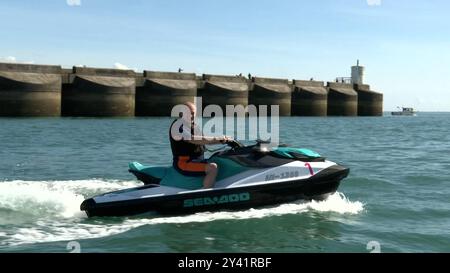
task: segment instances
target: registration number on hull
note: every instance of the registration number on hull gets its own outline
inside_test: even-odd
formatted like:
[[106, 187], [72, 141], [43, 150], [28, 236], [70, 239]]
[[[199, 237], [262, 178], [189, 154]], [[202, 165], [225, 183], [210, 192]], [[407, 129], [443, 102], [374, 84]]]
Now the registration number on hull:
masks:
[[265, 180], [266, 181], [276, 180], [280, 179], [284, 179], [297, 177], [299, 176], [299, 172], [297, 171], [292, 171], [288, 172], [284, 172], [275, 174], [270, 174], [266, 175]]

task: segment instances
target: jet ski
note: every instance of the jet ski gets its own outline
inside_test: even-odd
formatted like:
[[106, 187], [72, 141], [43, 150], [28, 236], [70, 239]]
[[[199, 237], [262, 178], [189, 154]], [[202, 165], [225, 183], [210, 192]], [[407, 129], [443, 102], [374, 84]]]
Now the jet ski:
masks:
[[207, 161], [218, 164], [218, 175], [214, 187], [210, 189], [202, 189], [203, 177], [194, 177], [182, 175], [171, 166], [148, 166], [135, 162], [129, 163], [129, 172], [135, 175], [145, 185], [132, 188], [105, 193], [85, 200], [80, 207], [89, 217], [98, 216], [128, 216], [152, 212], [160, 214], [171, 214], [180, 215], [206, 211], [229, 210], [239, 210], [277, 204], [299, 200], [322, 200], [337, 190], [342, 180], [348, 176], [349, 169], [328, 160], [312, 150], [289, 147], [285, 145], [269, 148], [266, 143], [259, 141], [255, 144], [246, 146], [236, 141], [230, 141], [225, 148], [214, 153]]

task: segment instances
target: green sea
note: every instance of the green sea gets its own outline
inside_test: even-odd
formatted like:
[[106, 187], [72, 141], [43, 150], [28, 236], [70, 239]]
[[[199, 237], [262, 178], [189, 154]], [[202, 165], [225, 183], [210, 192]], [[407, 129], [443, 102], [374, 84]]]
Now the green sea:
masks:
[[168, 128], [172, 120], [168, 118], [0, 118], [0, 252], [69, 252], [73, 250], [84, 252], [307, 252], [450, 252], [450, 113], [420, 113], [415, 117], [392, 117], [386, 113], [383, 117], [359, 117], [355, 118], [333, 117], [320, 118], [294, 117], [280, 118], [280, 141], [292, 146], [311, 149], [333, 161], [350, 168], [350, 175], [342, 183], [337, 193], [320, 202], [299, 201], [280, 205], [232, 212], [212, 212], [172, 217], [153, 215], [88, 219], [78, 206], [84, 199], [104, 192], [141, 185], [127, 170], [128, 161], [138, 161], [145, 164], [171, 164]]

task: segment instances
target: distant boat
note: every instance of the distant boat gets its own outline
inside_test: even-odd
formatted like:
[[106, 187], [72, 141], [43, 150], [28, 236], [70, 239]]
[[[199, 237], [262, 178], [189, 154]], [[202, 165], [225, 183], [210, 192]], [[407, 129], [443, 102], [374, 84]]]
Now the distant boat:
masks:
[[413, 108], [401, 107], [403, 108], [398, 108], [402, 110], [402, 111], [391, 112], [392, 115], [397, 116], [416, 116], [416, 112], [417, 113]]

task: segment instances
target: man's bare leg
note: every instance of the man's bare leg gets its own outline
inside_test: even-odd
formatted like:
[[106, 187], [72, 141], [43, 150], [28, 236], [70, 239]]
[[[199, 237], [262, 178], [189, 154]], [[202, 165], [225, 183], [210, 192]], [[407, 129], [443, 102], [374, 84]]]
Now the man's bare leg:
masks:
[[206, 175], [203, 182], [203, 187], [204, 189], [211, 188], [213, 187], [217, 176], [218, 170], [217, 164], [213, 163], [208, 163], [205, 170], [206, 174]]

